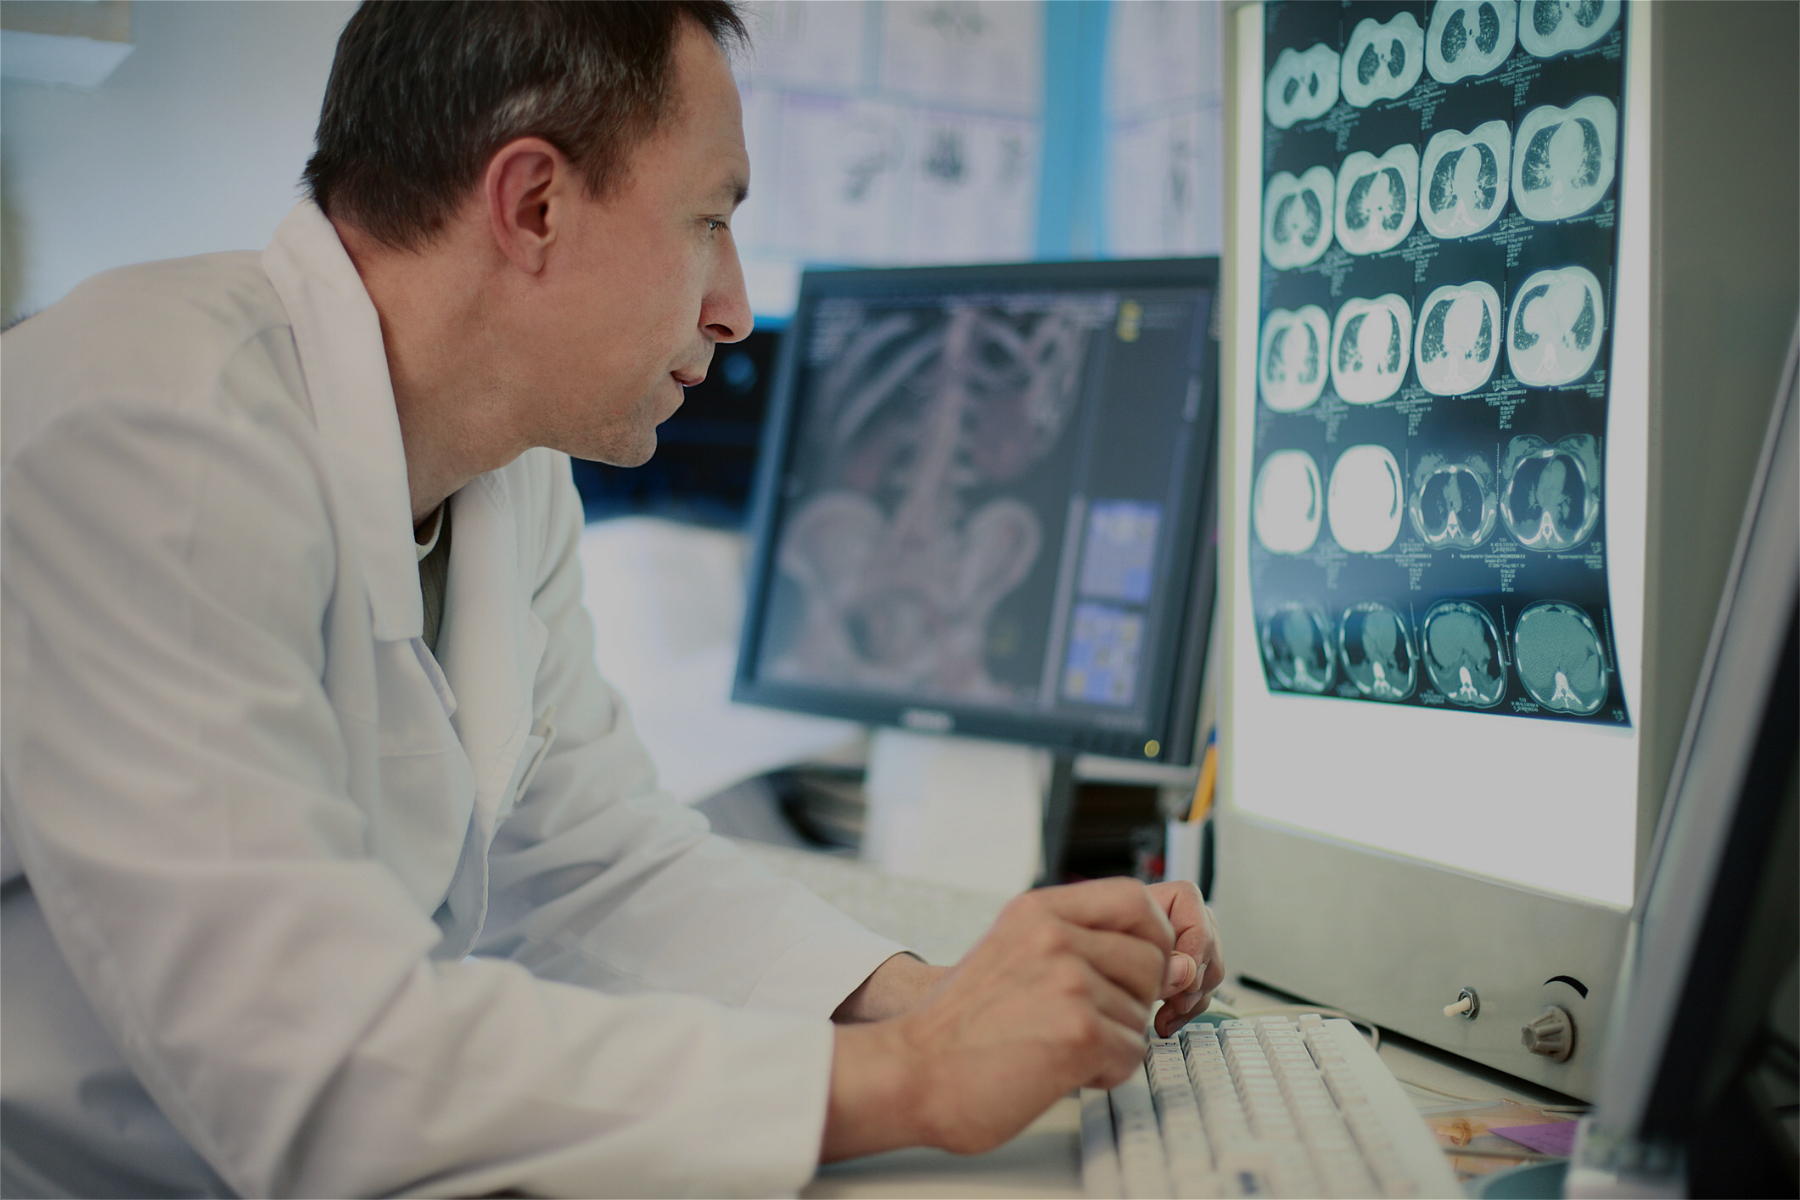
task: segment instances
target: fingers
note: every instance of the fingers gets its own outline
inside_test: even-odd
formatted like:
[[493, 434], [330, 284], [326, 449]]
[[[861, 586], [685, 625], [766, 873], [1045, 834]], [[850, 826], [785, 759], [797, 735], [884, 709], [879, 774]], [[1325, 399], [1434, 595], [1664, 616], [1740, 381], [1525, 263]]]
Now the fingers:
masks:
[[1101, 976], [1137, 1000], [1144, 1010], [1137, 1019], [1136, 1029], [1142, 1029], [1148, 1016], [1147, 1007], [1160, 996], [1159, 987], [1164, 975], [1164, 954], [1152, 944], [1128, 934], [1069, 926], [1067, 935], [1070, 948]]
[[1084, 928], [1114, 931], [1135, 936], [1153, 944], [1165, 955], [1174, 947], [1174, 930], [1165, 911], [1153, 900], [1149, 889], [1134, 880], [1113, 878], [1039, 889], [1020, 898], [1044, 905], [1055, 915]]

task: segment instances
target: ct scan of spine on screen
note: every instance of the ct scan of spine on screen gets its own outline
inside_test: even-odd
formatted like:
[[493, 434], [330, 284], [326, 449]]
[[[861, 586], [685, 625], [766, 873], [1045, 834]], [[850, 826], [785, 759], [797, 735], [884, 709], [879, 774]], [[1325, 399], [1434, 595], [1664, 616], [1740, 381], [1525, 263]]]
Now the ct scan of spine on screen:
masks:
[[1607, 365], [1617, 246], [1618, 171], [1625, 15], [1618, 0], [1325, 4], [1282, 0], [1266, 5], [1260, 299], [1249, 558], [1251, 592], [1263, 671], [1270, 691], [1520, 717], [1630, 725], [1616, 659], [1607, 573], [1605, 449], [1609, 403]]

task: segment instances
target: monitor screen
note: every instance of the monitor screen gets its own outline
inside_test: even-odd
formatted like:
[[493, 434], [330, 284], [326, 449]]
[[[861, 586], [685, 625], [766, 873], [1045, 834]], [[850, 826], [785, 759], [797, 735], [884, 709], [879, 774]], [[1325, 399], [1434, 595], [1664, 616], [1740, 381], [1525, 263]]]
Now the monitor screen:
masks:
[[757, 550], [734, 698], [861, 720], [1166, 763], [1191, 762], [1199, 680], [1212, 606], [1212, 504], [1217, 374], [1214, 327], [1216, 261], [1190, 260], [807, 273], [775, 388], [754, 513]]

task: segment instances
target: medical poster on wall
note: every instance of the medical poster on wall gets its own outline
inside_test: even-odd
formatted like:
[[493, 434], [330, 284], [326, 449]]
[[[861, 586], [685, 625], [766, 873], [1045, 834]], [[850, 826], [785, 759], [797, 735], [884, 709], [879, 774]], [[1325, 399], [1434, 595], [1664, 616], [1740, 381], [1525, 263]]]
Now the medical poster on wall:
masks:
[[1260, 294], [1249, 557], [1258, 646], [1270, 691], [1481, 713], [1629, 725], [1615, 649], [1607, 566], [1605, 460], [1610, 329], [1617, 250], [1618, 162], [1625, 14], [1618, 0], [1326, 4], [1283, 0], [1265, 6]]

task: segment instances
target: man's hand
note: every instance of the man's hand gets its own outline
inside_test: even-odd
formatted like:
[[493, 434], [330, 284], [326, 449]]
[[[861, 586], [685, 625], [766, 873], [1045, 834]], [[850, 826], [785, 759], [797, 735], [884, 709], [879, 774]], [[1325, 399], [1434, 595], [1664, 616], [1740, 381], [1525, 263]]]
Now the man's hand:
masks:
[[[826, 1161], [919, 1143], [965, 1153], [984, 1151], [1008, 1139], [1074, 1086], [1115, 1086], [1140, 1064], [1150, 1005], [1163, 993], [1176, 937], [1167, 912], [1193, 916], [1179, 897], [1165, 901], [1136, 881], [1113, 879], [1028, 892], [1009, 903], [987, 935], [909, 1012], [889, 1021], [838, 1026], [822, 1158]], [[1210, 921], [1204, 937], [1188, 945], [1212, 946]]]
[[1216, 922], [1193, 884], [1187, 882], [1169, 882], [1150, 885], [1147, 890], [1169, 920], [1175, 933], [1175, 951], [1170, 957], [1160, 997], [1164, 1002], [1155, 1021], [1157, 1034], [1166, 1037], [1208, 1006], [1213, 991], [1223, 982], [1225, 974]]

